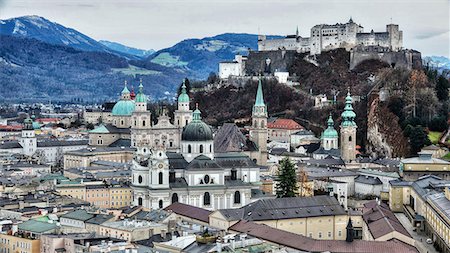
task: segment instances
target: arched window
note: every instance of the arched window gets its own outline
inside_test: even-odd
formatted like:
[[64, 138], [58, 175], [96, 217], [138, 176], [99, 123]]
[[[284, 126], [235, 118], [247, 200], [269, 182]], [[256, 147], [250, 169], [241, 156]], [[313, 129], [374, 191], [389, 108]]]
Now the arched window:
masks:
[[241, 202], [241, 196], [239, 191], [236, 191], [234, 194], [234, 204], [240, 204]]
[[258, 128], [257, 120], [254, 120], [254, 128]]
[[163, 173], [161, 172], [160, 171], [158, 176], [159, 178], [159, 184], [163, 184]]
[[205, 206], [209, 206], [211, 204], [210, 201], [210, 196], [209, 192], [205, 192], [204, 194], [203, 201], [203, 205]]
[[188, 125], [188, 120], [186, 120], [185, 123], [185, 125]]
[[124, 121], [122, 119], [121, 121], [121, 125], [124, 125]]
[[209, 152], [212, 153], [212, 145], [210, 143], [209, 148]]
[[139, 175], [138, 178], [138, 182], [140, 185], [143, 181], [143, 179], [141, 175]]
[[352, 140], [352, 136], [348, 136], [350, 137], [348, 138], [350, 143]]
[[264, 128], [265, 125], [264, 120], [261, 120], [260, 126], [262, 127], [260, 128]]
[[138, 197], [138, 205], [141, 206], [142, 206], [143, 202], [143, 201], [142, 197]]
[[177, 203], [178, 201], [178, 197], [177, 193], [173, 193], [172, 198], [172, 203]]
[[188, 146], [188, 153], [192, 153], [192, 148], [190, 144]]
[[159, 207], [160, 209], [163, 208], [163, 200], [159, 200]]
[[142, 124], [145, 128], [145, 120], [143, 120]]
[[200, 153], [203, 153], [203, 145], [201, 143], [200, 148]]

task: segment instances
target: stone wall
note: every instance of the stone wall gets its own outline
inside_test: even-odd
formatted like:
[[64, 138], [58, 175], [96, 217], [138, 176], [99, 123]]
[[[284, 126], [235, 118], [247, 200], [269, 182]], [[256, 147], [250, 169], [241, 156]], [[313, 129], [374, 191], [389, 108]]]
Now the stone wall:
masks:
[[[248, 57], [245, 68], [246, 75], [258, 75], [259, 73], [263, 73], [272, 74], [276, 71], [287, 71], [290, 65], [291, 66], [295, 59], [296, 51], [290, 50], [279, 50], [275, 51], [250, 51]], [[268, 65], [267, 63], [269, 58], [270, 62]]]
[[422, 66], [421, 53], [417, 51], [413, 50], [402, 50], [398, 52], [395, 52], [383, 47], [373, 46], [367, 47], [358, 47], [350, 51], [350, 69], [353, 69], [360, 63], [367, 60], [379, 60], [387, 63], [393, 67], [397, 67], [409, 69], [420, 69]]

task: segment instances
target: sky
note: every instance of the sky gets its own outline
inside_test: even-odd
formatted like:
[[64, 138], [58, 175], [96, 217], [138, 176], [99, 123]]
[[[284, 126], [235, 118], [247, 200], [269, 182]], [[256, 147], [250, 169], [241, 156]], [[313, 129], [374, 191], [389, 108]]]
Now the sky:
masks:
[[448, 0], [302, 0], [209, 0], [177, 1], [167, 0], [161, 1], [143, 0], [0, 0], [0, 20], [27, 15], [39, 15], [50, 20], [75, 29], [97, 40], [108, 40], [143, 49], [160, 49], [169, 47], [184, 39], [209, 37], [226, 32], [281, 35], [294, 34], [297, 26], [301, 36], [308, 37], [312, 26], [323, 23], [330, 24], [347, 22], [350, 17], [365, 28], [365, 32], [376, 31], [385, 31], [386, 24], [391, 23], [399, 24], [404, 36], [404, 47], [419, 50], [425, 55], [440, 55], [449, 57], [450, 46], [449, 19], [450, 5]]

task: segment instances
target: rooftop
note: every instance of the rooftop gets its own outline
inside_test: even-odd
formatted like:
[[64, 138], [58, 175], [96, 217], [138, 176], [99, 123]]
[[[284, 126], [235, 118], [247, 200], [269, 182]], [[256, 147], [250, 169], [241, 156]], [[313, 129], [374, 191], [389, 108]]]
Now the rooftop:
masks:
[[368, 241], [356, 240], [350, 243], [349, 243], [344, 240], [318, 240], [271, 227], [264, 224], [259, 224], [248, 221], [240, 221], [233, 225], [229, 230], [247, 234], [276, 244], [281, 245], [298, 250], [308, 252], [321, 252], [344, 253], [350, 252], [359, 253], [374, 253], [385, 252], [408, 253], [418, 253], [417, 249], [411, 246], [397, 240], [385, 241]]
[[34, 220], [29, 220], [19, 224], [18, 227], [19, 230], [28, 231], [34, 233], [44, 233], [56, 229], [57, 225], [54, 223], [43, 222]]
[[171, 211], [174, 213], [197, 220], [202, 221], [208, 223], [209, 221], [209, 216], [211, 213], [211, 211], [197, 207], [185, 204], [179, 203], [178, 202], [173, 204], [163, 209], [166, 211]]

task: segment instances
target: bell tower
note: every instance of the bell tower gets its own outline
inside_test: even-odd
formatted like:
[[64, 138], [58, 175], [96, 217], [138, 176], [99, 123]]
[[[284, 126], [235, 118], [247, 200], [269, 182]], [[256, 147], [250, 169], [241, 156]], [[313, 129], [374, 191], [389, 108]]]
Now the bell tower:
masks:
[[341, 155], [342, 159], [346, 162], [350, 162], [356, 160], [356, 134], [357, 126], [354, 120], [356, 116], [355, 112], [353, 110], [352, 103], [352, 99], [349, 90], [345, 99], [345, 106], [344, 111], [341, 115], [342, 121], [340, 128], [340, 139]]
[[181, 92], [178, 98], [177, 104], [178, 106], [177, 110], [175, 110], [174, 115], [174, 125], [179, 126], [177, 127], [182, 128], [184, 127], [191, 122], [192, 118], [192, 110], [189, 109], [190, 99], [187, 93], [185, 82], [184, 78], [183, 83], [181, 88]]
[[143, 92], [142, 80], [140, 80], [139, 91], [135, 98], [135, 109], [132, 114], [131, 129], [131, 146], [134, 147], [149, 143], [149, 140], [144, 138], [144, 136], [148, 136], [148, 132], [151, 128], [151, 113], [147, 109], [147, 98]]
[[28, 118], [24, 120], [24, 127], [21, 132], [21, 137], [19, 141], [23, 149], [23, 154], [30, 156], [34, 154], [36, 152], [37, 148], [37, 139], [35, 135], [35, 131], [33, 127], [33, 121], [32, 119], [28, 117]]
[[267, 107], [264, 102], [262, 86], [261, 77], [259, 77], [257, 92], [255, 103], [252, 110], [252, 126], [250, 132], [250, 139], [257, 145], [259, 152], [259, 157], [256, 158], [258, 164], [263, 165], [267, 164], [267, 141], [268, 137], [267, 126], [267, 120], [268, 116]]

